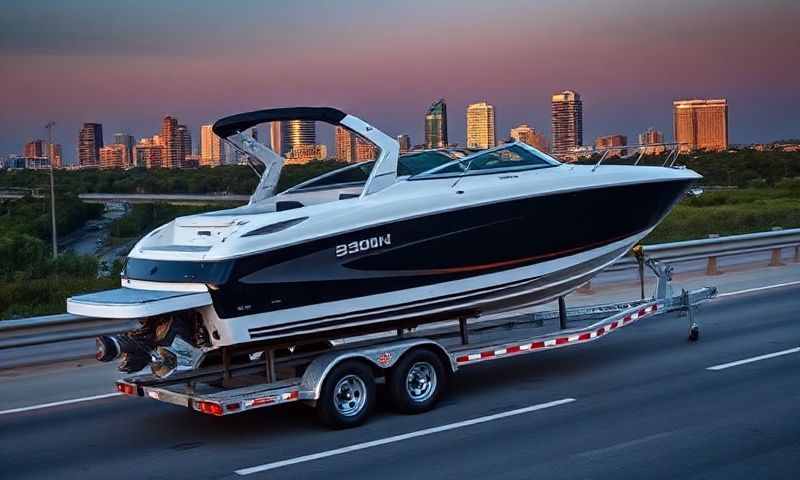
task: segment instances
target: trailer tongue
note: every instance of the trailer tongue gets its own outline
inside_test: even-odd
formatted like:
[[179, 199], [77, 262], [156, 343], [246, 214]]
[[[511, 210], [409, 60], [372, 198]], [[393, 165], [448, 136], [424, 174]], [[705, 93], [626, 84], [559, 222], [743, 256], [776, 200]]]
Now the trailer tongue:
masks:
[[[460, 368], [473, 364], [591, 342], [641, 320], [677, 310], [687, 311], [689, 340], [697, 340], [699, 331], [693, 312], [697, 305], [714, 297], [717, 289], [708, 287], [672, 296], [670, 284], [670, 268], [653, 261], [647, 263], [659, 278], [655, 294], [651, 299], [546, 312], [497, 320], [470, 323], [465, 319], [447, 326], [410, 332], [399, 330], [396, 337], [381, 337], [341, 344], [334, 347], [317, 344], [287, 348], [273, 346], [262, 352], [250, 352], [243, 362], [223, 353], [220, 364], [163, 378], [149, 374], [137, 374], [117, 382], [117, 390], [128, 395], [142, 396], [190, 408], [203, 413], [220, 416], [297, 401], [304, 401], [316, 407], [322, 421], [335, 428], [355, 426], [366, 420], [375, 402], [375, 378], [385, 379], [391, 400], [401, 412], [416, 413], [431, 409], [442, 395], [449, 376]], [[560, 318], [574, 326], [566, 330], [555, 325], [548, 332], [543, 332]]]

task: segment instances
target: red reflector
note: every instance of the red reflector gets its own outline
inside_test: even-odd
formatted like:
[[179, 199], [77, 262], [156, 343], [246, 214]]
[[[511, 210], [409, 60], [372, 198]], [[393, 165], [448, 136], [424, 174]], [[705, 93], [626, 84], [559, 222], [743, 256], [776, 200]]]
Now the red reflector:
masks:
[[221, 405], [214, 403], [201, 401], [197, 404], [200, 412], [204, 413], [219, 416], [223, 415], [223, 410]]
[[566, 337], [556, 338], [556, 343], [557, 345], [561, 345], [566, 343], [568, 342], [568, 338]]
[[299, 397], [299, 391], [291, 391], [286, 399], [287, 400], [297, 400]]
[[543, 341], [536, 341], [538, 342], [533, 342], [531, 346], [532, 349], [543, 348], [545, 345]]
[[240, 404], [238, 403], [233, 403], [235, 404], [230, 404], [226, 405], [226, 410], [230, 412], [237, 411], [240, 409]]
[[507, 353], [516, 353], [520, 351], [520, 347], [518, 346], [512, 346], [507, 348]]
[[116, 386], [117, 390], [121, 393], [129, 395], [137, 395], [136, 388], [132, 385], [122, 383], [117, 383]]
[[591, 338], [591, 334], [589, 333], [585, 333], [580, 335], [579, 340], [585, 341], [583, 340], [588, 340]]
[[468, 356], [459, 356], [461, 357], [457, 357], [456, 361], [459, 363], [466, 362], [470, 359], [469, 358]]
[[480, 356], [482, 357], [480, 358], [487, 358], [494, 357], [494, 352], [492, 351], [484, 351], [486, 352], [481, 352]]

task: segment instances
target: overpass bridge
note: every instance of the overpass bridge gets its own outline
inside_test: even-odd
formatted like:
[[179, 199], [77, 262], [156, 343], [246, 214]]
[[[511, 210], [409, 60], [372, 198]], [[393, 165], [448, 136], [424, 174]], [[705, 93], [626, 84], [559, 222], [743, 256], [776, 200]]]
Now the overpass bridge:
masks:
[[119, 203], [134, 204], [157, 203], [167, 203], [177, 205], [201, 205], [221, 203], [248, 203], [250, 195], [219, 195], [197, 194], [125, 194], [103, 193], [85, 193], [79, 194], [79, 198], [84, 202], [89, 203]]

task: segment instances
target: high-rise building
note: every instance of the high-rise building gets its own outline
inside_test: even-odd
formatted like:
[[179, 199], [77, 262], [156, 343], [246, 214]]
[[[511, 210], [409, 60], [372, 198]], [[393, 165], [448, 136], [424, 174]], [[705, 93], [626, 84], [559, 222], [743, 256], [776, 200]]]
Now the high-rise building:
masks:
[[316, 144], [316, 126], [314, 121], [304, 120], [290, 120], [281, 122], [281, 154], [287, 157], [295, 147], [314, 145]]
[[98, 123], [84, 123], [79, 133], [78, 150], [78, 163], [81, 168], [90, 168], [99, 166], [99, 151], [103, 146], [103, 138], [102, 125]]
[[281, 122], [272, 122], [269, 124], [270, 140], [270, 145], [272, 150], [279, 155], [283, 154], [282, 153], [281, 144]]
[[63, 168], [62, 146], [59, 144], [48, 144], [48, 157], [53, 164], [53, 168], [58, 169]]
[[303, 164], [315, 160], [324, 160], [327, 156], [327, 147], [324, 145], [314, 144], [310, 145], [304, 144], [300, 144], [292, 148], [286, 156], [286, 164]]
[[112, 144], [107, 146], [101, 147], [99, 152], [100, 158], [99, 167], [103, 169], [119, 169], [126, 168], [128, 155], [127, 152], [127, 147], [123, 144]]
[[574, 159], [573, 154], [576, 148], [582, 145], [583, 141], [582, 116], [582, 103], [580, 95], [576, 92], [571, 90], [565, 90], [553, 94], [551, 99], [552, 117], [552, 150], [555, 155], [567, 159]]
[[647, 155], [655, 155], [663, 153], [665, 150], [665, 146], [655, 144], [664, 144], [664, 137], [663, 133], [650, 126], [646, 131], [639, 134], [638, 137], [638, 143], [643, 146], [652, 145], [656, 145], [651, 147], [643, 147], [643, 153]]
[[184, 125], [178, 125], [176, 132], [179, 147], [178, 154], [178, 163], [177, 167], [182, 168], [193, 168], [186, 161], [186, 157], [193, 155], [192, 146], [192, 140], [190, 130]]
[[433, 103], [426, 112], [425, 119], [425, 144], [426, 148], [444, 148], [448, 146], [447, 121], [447, 112], [445, 100], [442, 98]]
[[134, 136], [124, 133], [115, 133], [113, 137], [113, 144], [122, 145], [126, 146], [126, 151], [125, 168], [129, 168], [134, 166], [133, 152], [134, 142]]
[[543, 152], [549, 151], [547, 139], [544, 135], [538, 132], [527, 124], [521, 124], [516, 127], [512, 128], [509, 135], [513, 140], [519, 141], [527, 144]]
[[356, 156], [356, 160], [360, 162], [365, 161], [378, 159], [377, 158], [379, 150], [375, 145], [359, 136], [355, 135]]
[[42, 139], [37, 139], [29, 142], [25, 144], [23, 151], [23, 157], [45, 157], [45, 143]]
[[468, 105], [467, 110], [467, 148], [471, 148], [486, 149], [495, 147], [497, 143], [496, 140], [495, 115], [494, 106], [484, 101]]
[[397, 135], [397, 139], [399, 146], [399, 153], [401, 154], [406, 153], [411, 150], [411, 140], [409, 135], [405, 134]]
[[164, 156], [160, 166], [163, 168], [179, 168], [182, 158], [178, 157], [184, 146], [179, 140], [177, 132], [178, 124], [177, 119], [167, 115], [163, 120], [159, 136], [164, 147]]
[[698, 150], [720, 151], [728, 148], [728, 107], [726, 99], [711, 99], [707, 100], [693, 99], [691, 100], [678, 100], [673, 102], [673, 125], [675, 142], [680, 144], [679, 149], [683, 152]]
[[166, 148], [161, 139], [157, 134], [151, 138], [143, 138], [136, 144], [134, 157], [137, 167], [152, 168], [160, 168], [165, 167]]
[[627, 136], [619, 134], [613, 134], [615, 135], [610, 135], [598, 137], [595, 140], [595, 150], [606, 150], [610, 149], [606, 157], [617, 157], [626, 155], [627, 153], [626, 149], [615, 148], [627, 146]]
[[357, 157], [356, 140], [356, 135], [343, 127], [337, 126], [335, 129], [335, 137], [336, 159], [343, 162], [351, 162], [356, 161]]
[[207, 167], [214, 167], [224, 164], [225, 154], [224, 144], [220, 137], [213, 132], [213, 125], [203, 125], [201, 128], [201, 148], [199, 165]]

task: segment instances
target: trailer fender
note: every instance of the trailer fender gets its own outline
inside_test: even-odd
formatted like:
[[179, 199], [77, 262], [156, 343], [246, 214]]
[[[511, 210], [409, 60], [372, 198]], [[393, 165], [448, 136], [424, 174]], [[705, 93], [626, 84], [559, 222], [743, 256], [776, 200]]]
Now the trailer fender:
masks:
[[367, 363], [382, 370], [390, 368], [396, 363], [398, 359], [410, 349], [421, 346], [427, 346], [447, 360], [452, 372], [456, 372], [457, 366], [444, 347], [436, 341], [428, 339], [412, 339], [408, 340], [401, 340], [363, 348], [346, 349], [323, 354], [314, 359], [305, 371], [301, 381], [299, 395], [299, 399], [314, 402], [319, 398], [322, 386], [329, 372], [339, 363], [348, 359], [362, 359]]

